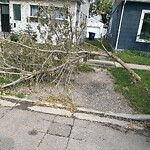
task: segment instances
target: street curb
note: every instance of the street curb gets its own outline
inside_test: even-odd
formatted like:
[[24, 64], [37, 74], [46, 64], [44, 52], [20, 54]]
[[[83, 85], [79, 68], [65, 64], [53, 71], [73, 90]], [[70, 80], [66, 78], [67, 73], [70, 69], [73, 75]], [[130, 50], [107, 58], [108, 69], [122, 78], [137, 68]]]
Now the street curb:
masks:
[[[127, 129], [136, 130], [140, 130], [140, 131], [145, 129], [144, 125], [139, 123], [135, 122], [129, 118], [121, 118], [117, 113], [117, 115], [114, 113], [109, 113], [101, 112], [96, 110], [79, 107], [77, 107], [77, 111], [75, 112], [70, 112], [69, 110], [62, 108], [53, 108], [44, 106], [40, 106], [30, 105], [31, 104], [31, 100], [25, 102], [25, 101], [18, 100], [18, 98], [11, 99], [14, 97], [6, 96], [0, 96], [0, 98], [6, 99], [8, 100], [0, 100], [0, 105], [5, 107], [20, 108], [21, 105], [25, 103], [29, 103], [29, 105], [26, 105], [26, 109], [25, 110], [33, 111], [47, 114], [63, 116], [68, 117], [72, 117], [77, 119], [89, 121], [101, 123], [113, 125], [126, 128]], [[126, 117], [125, 114], [124, 117]], [[148, 115], [149, 116], [150, 118], [150, 115]], [[8, 103], [8, 107], [7, 105]], [[117, 117], [119, 116], [119, 118]], [[12, 101], [14, 102], [11, 102]]]
[[88, 108], [78, 107], [77, 110], [85, 113], [88, 113], [100, 115], [107, 117], [111, 117], [115, 118], [128, 120], [139, 121], [150, 121], [150, 115], [144, 114], [131, 114], [119, 113], [115, 113], [110, 111], [106, 112], [101, 112], [97, 110], [90, 109]]
[[[96, 110], [88, 108], [81, 107], [77, 107], [75, 114], [76, 113], [80, 113], [91, 114], [103, 117], [118, 119], [119, 121], [119, 119], [124, 120], [141, 121], [146, 121], [150, 122], [150, 115], [146, 114], [130, 114], [120, 113], [116, 113], [108, 111], [109, 112], [103, 112]], [[8, 108], [9, 107], [11, 107], [11, 106], [12, 105], [14, 108], [17, 103], [17, 107], [19, 105], [18, 103], [26, 102], [31, 103], [33, 103], [34, 108], [37, 104], [36, 102], [29, 99], [25, 99], [17, 98], [13, 96], [0, 96], [0, 98], [4, 100], [5, 100], [4, 105], [1, 106], [7, 106], [7, 102], [9, 102]], [[59, 104], [57, 104], [54, 109], [58, 109], [65, 110], [71, 113], [72, 115], [72, 112], [71, 112], [64, 107], [63, 105]], [[48, 107], [48, 104], [50, 103], [40, 103], [42, 104], [38, 106], [47, 107]], [[11, 102], [15, 103], [15, 104], [11, 104], [10, 103]], [[49, 108], [51, 108], [50, 105]], [[69, 114], [68, 116], [70, 116]], [[1, 103], [1, 100], [0, 101]]]

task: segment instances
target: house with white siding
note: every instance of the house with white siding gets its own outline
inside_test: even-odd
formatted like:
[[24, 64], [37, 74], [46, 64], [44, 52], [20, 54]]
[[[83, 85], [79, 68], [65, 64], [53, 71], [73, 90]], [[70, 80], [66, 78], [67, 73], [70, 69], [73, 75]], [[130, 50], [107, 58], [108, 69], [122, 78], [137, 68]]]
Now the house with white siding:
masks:
[[[49, 5], [49, 3], [53, 3], [56, 9], [55, 11], [56, 18], [61, 20], [62, 19], [68, 19], [63, 17], [66, 17], [60, 14], [62, 9], [61, 9], [64, 5], [65, 0], [53, 0], [55, 1], [47, 0], [0, 0], [0, 32], [19, 32], [23, 30], [25, 30], [27, 25], [28, 25], [29, 23], [33, 30], [37, 32], [38, 21], [35, 15], [39, 9], [39, 6], [44, 6], [44, 7]], [[70, 8], [68, 8], [68, 11], [72, 12], [74, 14], [72, 23], [74, 27], [77, 23], [78, 23], [84, 20], [86, 23], [89, 13], [90, 0], [70, 0]]]

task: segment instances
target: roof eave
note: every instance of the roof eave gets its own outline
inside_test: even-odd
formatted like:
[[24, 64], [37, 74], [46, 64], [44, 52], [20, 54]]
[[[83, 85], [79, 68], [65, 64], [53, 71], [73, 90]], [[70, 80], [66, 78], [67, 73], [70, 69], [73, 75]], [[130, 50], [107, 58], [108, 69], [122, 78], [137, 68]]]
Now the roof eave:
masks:
[[[137, 2], [150, 3], [150, 0], [128, 0], [126, 1], [133, 2]], [[118, 5], [122, 2], [126, 0], [114, 0], [113, 3], [113, 5]]]
[[85, 0], [76, 0], [82, 3], [86, 3]]

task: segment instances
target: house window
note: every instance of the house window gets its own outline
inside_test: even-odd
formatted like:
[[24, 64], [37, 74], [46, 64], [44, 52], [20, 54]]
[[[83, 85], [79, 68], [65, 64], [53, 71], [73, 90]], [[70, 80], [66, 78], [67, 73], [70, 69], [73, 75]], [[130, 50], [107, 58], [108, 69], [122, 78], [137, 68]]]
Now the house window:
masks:
[[8, 0], [0, 0], [0, 2], [4, 3], [8, 3], [10, 1]]
[[136, 41], [139, 42], [148, 42], [149, 44], [150, 40], [150, 10], [143, 10], [141, 16], [141, 18], [138, 31], [137, 37]]
[[38, 22], [38, 17], [41, 16], [43, 17], [41, 18], [46, 18], [47, 8], [49, 7], [45, 6], [35, 5], [30, 5], [30, 22]]
[[[48, 12], [48, 11], [46, 6], [32, 5], [30, 5], [30, 22], [38, 22], [38, 14], [40, 11], [40, 17], [42, 14], [43, 18], [46, 18], [46, 14], [44, 14]], [[51, 12], [51, 16], [56, 19], [62, 20], [67, 19], [68, 10], [67, 12], [67, 10], [63, 8], [55, 7], [53, 11]]]
[[38, 17], [37, 17], [39, 10], [39, 6], [37, 5], [30, 5], [30, 22], [38, 22]]
[[66, 9], [59, 7], [55, 7], [54, 11], [52, 12], [55, 19], [57, 19], [62, 20], [67, 19], [68, 15], [68, 11]]
[[40, 6], [34, 5], [30, 5], [30, 16], [37, 16], [38, 11], [39, 7]]
[[13, 4], [13, 8], [14, 20], [21, 21], [21, 5], [19, 4]]
[[9, 6], [7, 5], [2, 5], [1, 8], [2, 9], [1, 12], [3, 14], [9, 14]]

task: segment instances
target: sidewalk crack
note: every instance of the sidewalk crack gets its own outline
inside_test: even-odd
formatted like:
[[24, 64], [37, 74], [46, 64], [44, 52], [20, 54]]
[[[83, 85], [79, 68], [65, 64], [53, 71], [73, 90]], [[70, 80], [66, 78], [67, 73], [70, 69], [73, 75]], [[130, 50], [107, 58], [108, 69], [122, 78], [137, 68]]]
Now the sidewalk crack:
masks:
[[[49, 128], [48, 126], [48, 128], [44, 134], [44, 135], [40, 141], [37, 146], [37, 148], [40, 147], [40, 146], [42, 143], [46, 135], [47, 133], [48, 135]], [[54, 121], [56, 117], [57, 116], [55, 116], [51, 123], [54, 122]]]
[[69, 142], [71, 138], [72, 137], [70, 137], [74, 126], [75, 120], [74, 118], [73, 122], [73, 126], [72, 124], [71, 129], [68, 137], [67, 144], [65, 149], [67, 150], [68, 146], [69, 146]]

